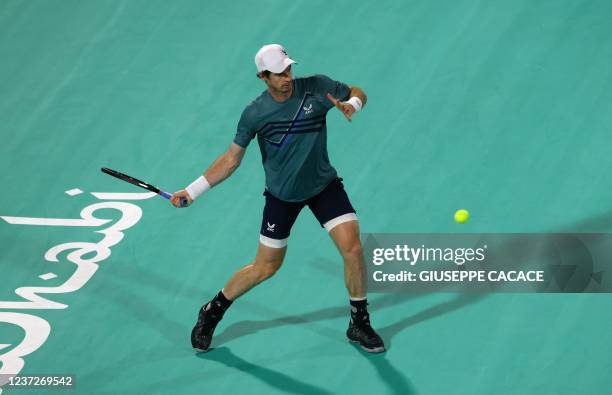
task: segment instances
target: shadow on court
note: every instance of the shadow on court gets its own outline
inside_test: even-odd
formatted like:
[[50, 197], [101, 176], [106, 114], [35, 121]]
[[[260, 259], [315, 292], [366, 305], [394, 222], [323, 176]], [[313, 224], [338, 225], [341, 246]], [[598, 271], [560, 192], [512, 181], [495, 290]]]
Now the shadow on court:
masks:
[[214, 352], [196, 354], [199, 358], [220, 363], [227, 367], [241, 371], [243, 373], [248, 374], [279, 390], [289, 393], [300, 394], [313, 394], [317, 395], [326, 394], [333, 394], [324, 389], [291, 377], [285, 374], [260, 365], [256, 365], [241, 358], [232, 353], [227, 347], [214, 348]]
[[[348, 303], [342, 306], [330, 307], [305, 313], [284, 316], [269, 320], [248, 320], [237, 322], [229, 326], [221, 333], [215, 336], [214, 343], [220, 345], [238, 338], [250, 335], [263, 330], [288, 325], [301, 325], [346, 317], [348, 326], [349, 308]], [[408, 327], [424, 321], [435, 318], [477, 302], [487, 296], [486, 294], [458, 294], [454, 299], [437, 305], [385, 327], [378, 327], [379, 331], [385, 342], [387, 350], [391, 349], [392, 337]], [[398, 306], [408, 301], [427, 296], [427, 294], [405, 294], [386, 294], [375, 298], [369, 297], [372, 307], [374, 327], [376, 328], [376, 310]], [[341, 269], [341, 263], [323, 259], [313, 261], [312, 266], [333, 277], [342, 275], [340, 271], [333, 270], [337, 267]], [[344, 336], [343, 331], [333, 331], [332, 337]], [[445, 290], [441, 287], [437, 289], [432, 289], [432, 292], [441, 292]]]
[[357, 344], [352, 344], [356, 351], [363, 355], [375, 370], [379, 377], [392, 393], [395, 394], [410, 395], [417, 394], [417, 390], [407, 378], [405, 374], [392, 365], [388, 359], [386, 353], [378, 354], [372, 354], [362, 350]]
[[576, 223], [561, 226], [559, 232], [588, 233], [610, 233], [612, 230], [612, 211], [606, 213], [598, 215], [592, 216], [584, 220], [575, 222]]
[[[251, 335], [259, 331], [286, 325], [299, 325], [310, 324], [321, 321], [346, 317], [348, 324], [349, 306], [342, 306], [325, 308], [304, 314], [291, 315], [269, 320], [256, 321], [252, 320], [238, 322], [231, 325], [215, 337], [213, 341], [217, 346], [241, 337]], [[388, 350], [392, 349], [392, 338], [398, 333], [410, 326], [445, 314], [477, 301], [486, 295], [460, 295], [450, 301], [434, 306], [415, 315], [406, 318], [386, 327], [380, 328], [379, 332], [385, 341]], [[373, 354], [363, 351], [358, 345], [353, 345], [355, 351], [364, 357], [373, 368], [382, 381], [388, 387], [389, 393], [400, 394], [417, 394], [416, 390], [404, 372], [394, 366], [387, 358], [387, 354]], [[376, 310], [395, 306], [416, 298], [420, 295], [391, 294], [377, 298], [372, 302]], [[326, 337], [337, 339], [344, 337], [344, 326], [341, 330], [330, 330], [312, 329]], [[207, 354], [206, 358], [212, 357], [219, 350], [226, 349], [222, 347]]]

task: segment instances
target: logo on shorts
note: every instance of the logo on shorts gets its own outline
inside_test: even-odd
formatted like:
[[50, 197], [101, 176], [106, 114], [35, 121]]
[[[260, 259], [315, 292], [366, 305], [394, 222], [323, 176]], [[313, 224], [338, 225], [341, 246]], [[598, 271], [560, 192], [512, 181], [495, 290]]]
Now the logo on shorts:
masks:
[[305, 112], [305, 115], [308, 115], [312, 113], [313, 111], [312, 104], [308, 105], [310, 106], [304, 106], [303, 108]]
[[272, 232], [274, 232], [275, 224], [270, 224], [268, 221], [267, 224], [267, 231]]

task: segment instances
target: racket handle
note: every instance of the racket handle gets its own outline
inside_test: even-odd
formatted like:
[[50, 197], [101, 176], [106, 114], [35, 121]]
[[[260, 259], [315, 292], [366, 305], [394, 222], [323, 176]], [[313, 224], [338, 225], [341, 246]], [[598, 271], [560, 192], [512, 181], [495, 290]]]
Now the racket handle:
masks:
[[[186, 207], [189, 205], [188, 200], [187, 198], [183, 197], [181, 197], [180, 200], [180, 207]], [[163, 197], [169, 200], [170, 200], [172, 196], [173, 195], [169, 193], [164, 191], [160, 191], [159, 194]]]

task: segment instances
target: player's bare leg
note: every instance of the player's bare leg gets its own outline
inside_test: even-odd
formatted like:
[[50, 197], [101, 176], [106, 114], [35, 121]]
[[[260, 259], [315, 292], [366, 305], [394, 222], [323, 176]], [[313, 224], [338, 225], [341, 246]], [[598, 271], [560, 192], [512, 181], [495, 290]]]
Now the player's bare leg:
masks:
[[234, 300], [258, 284], [274, 275], [281, 266], [287, 251], [287, 247], [277, 248], [268, 247], [260, 243], [257, 253], [255, 261], [245, 266], [234, 274], [223, 289], [223, 293], [228, 300]]
[[347, 336], [352, 342], [359, 343], [364, 350], [370, 352], [381, 352], [385, 351], [384, 344], [380, 337], [371, 326], [367, 309], [367, 301], [366, 297], [367, 287], [366, 269], [363, 254], [361, 243], [359, 237], [359, 226], [358, 221], [354, 220], [339, 224], [330, 230], [330, 234], [343, 258], [344, 262], [345, 283], [350, 296], [351, 312], [351, 318], [347, 332]]
[[208, 351], [215, 328], [233, 301], [256, 285], [269, 278], [280, 268], [286, 253], [287, 247], [277, 248], [271, 248], [260, 243], [255, 260], [254, 262], [247, 265], [235, 273], [225, 286], [212, 300], [202, 307], [198, 315], [198, 320], [192, 331], [191, 338], [192, 346], [198, 351], [203, 352]]
[[351, 298], [356, 299], [361, 299], [366, 297], [367, 288], [366, 271], [361, 243], [359, 237], [359, 225], [358, 221], [349, 221], [338, 225], [331, 229], [330, 234], [344, 260], [344, 270], [345, 284]]

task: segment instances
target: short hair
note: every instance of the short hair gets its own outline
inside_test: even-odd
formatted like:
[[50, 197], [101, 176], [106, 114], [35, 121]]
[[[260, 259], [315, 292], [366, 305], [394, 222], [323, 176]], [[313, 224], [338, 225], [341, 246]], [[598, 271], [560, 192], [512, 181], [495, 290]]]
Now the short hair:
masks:
[[271, 73], [269, 70], [264, 70], [260, 72], [257, 75], [258, 78], [261, 78], [265, 76], [267, 78], [269, 78]]

